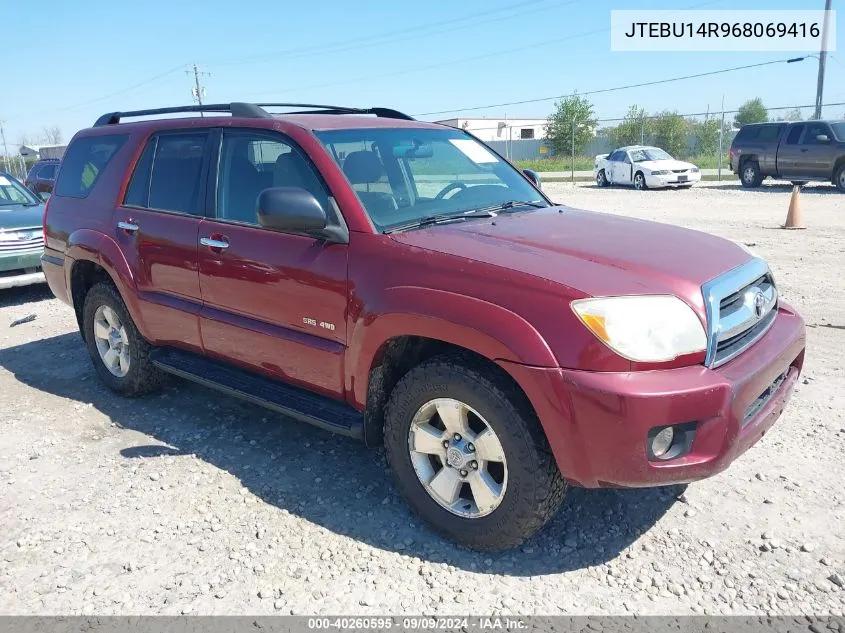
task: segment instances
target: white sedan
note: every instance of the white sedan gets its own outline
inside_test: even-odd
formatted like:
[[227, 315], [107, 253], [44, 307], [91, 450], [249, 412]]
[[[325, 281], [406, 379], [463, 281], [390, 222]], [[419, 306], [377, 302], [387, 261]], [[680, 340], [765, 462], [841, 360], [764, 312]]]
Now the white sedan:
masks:
[[599, 188], [611, 185], [630, 185], [639, 190], [650, 188], [689, 187], [701, 180], [701, 173], [698, 167], [690, 163], [677, 160], [660, 148], [645, 146], [629, 146], [616, 149], [608, 155], [595, 156], [594, 175]]

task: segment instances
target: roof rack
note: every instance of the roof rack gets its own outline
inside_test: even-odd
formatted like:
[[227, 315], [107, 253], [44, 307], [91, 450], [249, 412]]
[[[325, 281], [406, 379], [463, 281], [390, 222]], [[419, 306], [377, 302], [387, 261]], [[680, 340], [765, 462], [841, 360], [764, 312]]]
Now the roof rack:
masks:
[[107, 113], [99, 117], [94, 124], [95, 127], [107, 125], [119, 124], [122, 118], [169, 114], [198, 112], [229, 113], [234, 117], [257, 118], [271, 118], [275, 115], [268, 112], [263, 108], [270, 107], [308, 108], [304, 110], [286, 113], [286, 114], [372, 114], [378, 117], [408, 120], [415, 120], [410, 116], [393, 109], [377, 107], [369, 108], [358, 108], [339, 106], [312, 104], [288, 103], [259, 103], [234, 102], [226, 104], [210, 104], [172, 107], [120, 112]]

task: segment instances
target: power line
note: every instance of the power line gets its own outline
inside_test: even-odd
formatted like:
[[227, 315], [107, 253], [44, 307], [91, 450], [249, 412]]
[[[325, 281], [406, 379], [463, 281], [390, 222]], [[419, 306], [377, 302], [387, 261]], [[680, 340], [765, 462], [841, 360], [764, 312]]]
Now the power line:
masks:
[[[509, 49], [500, 49], [490, 53], [412, 68], [407, 68], [397, 71], [327, 83], [288, 89], [284, 90], [264, 91], [257, 93], [250, 93], [244, 96], [256, 96], [276, 94], [283, 92], [290, 92], [317, 89], [358, 83], [375, 79], [382, 79], [435, 69], [473, 61], [477, 61], [520, 52], [551, 44], [555, 44], [605, 32], [610, 31], [610, 26], [557, 38], [543, 40], [527, 45]], [[710, 0], [706, 1], [682, 9], [695, 9], [723, 2], [725, 0]]]
[[595, 90], [578, 93], [574, 92], [569, 94], [484, 105], [459, 108], [415, 114], [414, 116], [426, 116], [482, 110], [492, 108], [552, 101], [576, 95], [584, 96], [663, 84], [684, 80], [714, 75], [782, 63], [788, 63], [789, 59], [782, 59], [752, 64], [670, 78]]
[[160, 74], [123, 89], [108, 94], [103, 96], [73, 105], [55, 109], [54, 110], [14, 115], [9, 119], [20, 118], [26, 116], [35, 117], [67, 111], [93, 104], [131, 91], [162, 79], [184, 68], [180, 65]]
[[[479, 19], [479, 13], [475, 12], [459, 17], [379, 34], [331, 43], [256, 54], [244, 57], [214, 63], [216, 67], [258, 62], [283, 57], [287, 60], [326, 54], [332, 54], [387, 44], [396, 41], [426, 37], [429, 33], [407, 37], [407, 34], [438, 29], [437, 34], [479, 26], [508, 19], [577, 3], [584, 0], [571, 0], [567, 2], [555, 2], [551, 5], [520, 11], [514, 14], [488, 19]], [[486, 16], [507, 11], [513, 11], [518, 8], [547, 2], [550, 0], [527, 0], [485, 12]], [[454, 25], [471, 20], [470, 24]], [[438, 27], [452, 27], [443, 29]]]

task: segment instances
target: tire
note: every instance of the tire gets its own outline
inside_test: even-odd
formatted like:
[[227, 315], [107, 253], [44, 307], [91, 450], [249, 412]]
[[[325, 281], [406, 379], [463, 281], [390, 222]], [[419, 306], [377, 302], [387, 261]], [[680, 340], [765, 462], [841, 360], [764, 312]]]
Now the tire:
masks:
[[643, 172], [638, 171], [634, 176], [633, 184], [635, 189], [640, 190], [644, 190], [648, 189]]
[[756, 160], [748, 160], [743, 162], [740, 168], [740, 180], [743, 187], [750, 188], [754, 188], [759, 187], [763, 180], [763, 177], [760, 171], [759, 165]]
[[[137, 396], [155, 391], [161, 387], [165, 379], [165, 374], [155, 367], [149, 359], [150, 345], [140, 334], [115, 286], [109, 282], [102, 282], [93, 286], [86, 295], [83, 308], [83, 334], [94, 366], [99, 376], [110, 389], [125, 396]], [[100, 348], [105, 345], [112, 349], [113, 343], [120, 346], [122, 353], [125, 348], [125, 356], [128, 361], [127, 366], [123, 366], [120, 352], [116, 368], [117, 373], [108, 367]], [[104, 327], [110, 328], [108, 341], [95, 333], [95, 320]], [[115, 317], [118, 328], [112, 326]], [[98, 327], [97, 331], [102, 333], [102, 329]]]
[[607, 180], [606, 173], [604, 169], [603, 169], [598, 172], [596, 176], [596, 180], [597, 186], [601, 188], [609, 186], [609, 181]]
[[[385, 419], [385, 445], [388, 462], [400, 489], [413, 511], [437, 531], [460, 545], [474, 550], [499, 551], [515, 547], [540, 530], [556, 513], [563, 499], [566, 485], [558, 469], [543, 431], [526, 398], [508, 379], [497, 374], [479, 360], [459, 354], [446, 354], [429, 360], [410, 370], [397, 384], [388, 401]], [[477, 472], [449, 464], [452, 449], [436, 458], [412, 450], [419, 447], [411, 428], [420, 429], [413, 421], [435, 401], [442, 403], [448, 399], [471, 410], [467, 415], [474, 429], [468, 427], [462, 440], [478, 441], [478, 448], [468, 443], [469, 457], [478, 455]], [[440, 468], [433, 477], [451, 469], [453, 479], [456, 472], [490, 481], [495, 477], [501, 491], [494, 503], [489, 503], [482, 515], [482, 504], [474, 498], [469, 502], [460, 496], [451, 511], [429, 491], [418, 473], [420, 458], [428, 465], [439, 460]], [[489, 442], [483, 450], [480, 429], [485, 423], [494, 433], [505, 466], [481, 459], [489, 453]], [[445, 427], [441, 436], [434, 436], [431, 446], [442, 445], [442, 441], [453, 441], [455, 436]], [[458, 484], [458, 493], [470, 492], [479, 479]], [[426, 427], [433, 430], [433, 425], [444, 426], [438, 412]], [[474, 513], [469, 507], [475, 507], [475, 516], [461, 516], [460, 512]]]
[[843, 163], [835, 170], [834, 181], [835, 185], [839, 191], [845, 193], [845, 163]]

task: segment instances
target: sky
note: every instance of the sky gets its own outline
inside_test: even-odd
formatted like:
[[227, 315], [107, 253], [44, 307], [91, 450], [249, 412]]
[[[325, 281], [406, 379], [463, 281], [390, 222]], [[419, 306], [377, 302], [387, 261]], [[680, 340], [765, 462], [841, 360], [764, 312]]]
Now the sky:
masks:
[[[450, 110], [454, 112], [417, 117], [427, 121], [464, 116], [546, 117], [553, 108], [554, 100], [469, 111], [472, 107], [590, 91], [799, 56], [800, 52], [671, 53], [610, 51], [610, 10], [615, 9], [824, 9], [824, 0], [426, 0], [366, 0], [362, 2], [269, 0], [242, 2], [211, 0], [146, 0], [139, 2], [40, 0], [26, 7], [26, 28], [3, 40], [4, 63], [0, 68], [0, 116], [11, 152], [25, 135], [35, 143], [45, 127], [59, 126], [65, 141], [104, 112], [190, 104], [193, 75], [187, 72], [194, 63], [199, 65], [207, 103], [236, 101], [329, 103], [338, 105], [391, 107], [413, 115]], [[799, 63], [778, 64], [655, 86], [629, 89], [590, 96], [599, 119], [620, 118], [633, 103], [650, 111], [675, 110], [682, 114], [720, 110], [723, 95], [727, 111], [759, 95], [767, 106], [807, 105], [815, 102], [817, 61], [811, 58]], [[824, 103], [845, 102], [845, 51], [828, 58]], [[845, 117], [845, 104], [824, 110], [829, 118]], [[1, 0], [7, 16], [23, 5]]]

